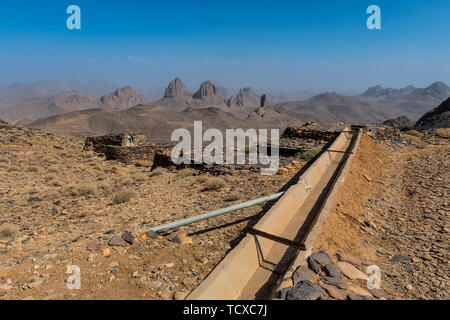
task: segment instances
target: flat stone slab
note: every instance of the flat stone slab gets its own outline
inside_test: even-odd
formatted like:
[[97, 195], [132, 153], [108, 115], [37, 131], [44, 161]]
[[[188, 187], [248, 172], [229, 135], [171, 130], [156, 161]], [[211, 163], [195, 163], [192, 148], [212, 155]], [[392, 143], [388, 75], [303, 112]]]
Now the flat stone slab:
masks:
[[362, 261], [361, 258], [358, 257], [345, 252], [340, 251], [336, 253], [337, 258], [341, 261], [350, 263], [351, 264], [359, 267], [362, 265]]
[[348, 295], [349, 294], [345, 291], [340, 289], [335, 286], [331, 285], [324, 284], [320, 285], [323, 287], [330, 296], [331, 297], [340, 300], [346, 300]]
[[360, 270], [355, 267], [349, 263], [340, 261], [342, 262], [337, 263], [343, 274], [350, 279], [355, 280], [367, 280], [368, 276]]
[[303, 281], [307, 280], [312, 281], [314, 280], [314, 276], [313, 275], [309, 269], [303, 266], [299, 266], [294, 272], [292, 276], [294, 286], [295, 285], [301, 281]]
[[341, 270], [337, 264], [327, 264], [324, 269], [326, 274], [331, 277], [337, 278], [341, 278], [342, 277], [341, 272]]
[[286, 300], [317, 300], [323, 296], [325, 292], [321, 287], [311, 282], [311, 281], [306, 280], [298, 283], [295, 287], [291, 288], [287, 291]]
[[124, 247], [128, 246], [128, 243], [120, 236], [119, 235], [115, 235], [109, 240], [108, 245], [111, 246]]
[[323, 282], [329, 285], [332, 285], [344, 290], [348, 288], [350, 286], [341, 278], [327, 277], [323, 277], [325, 278], [322, 278]]

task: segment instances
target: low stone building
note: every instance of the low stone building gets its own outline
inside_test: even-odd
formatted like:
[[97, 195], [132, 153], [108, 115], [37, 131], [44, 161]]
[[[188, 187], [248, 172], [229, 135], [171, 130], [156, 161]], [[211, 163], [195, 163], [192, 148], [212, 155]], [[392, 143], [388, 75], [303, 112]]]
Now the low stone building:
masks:
[[105, 156], [106, 160], [117, 160], [127, 163], [139, 161], [145, 161], [151, 166], [153, 162], [156, 148], [161, 147], [157, 145], [147, 143], [146, 136], [143, 134], [138, 134], [120, 133], [118, 134], [113, 134], [101, 136], [87, 137], [85, 142], [84, 151], [92, 151], [97, 154]]
[[101, 136], [87, 137], [85, 143], [84, 150], [87, 151], [92, 150], [92, 151], [101, 153], [104, 146], [121, 146], [119, 147], [141, 145], [146, 143], [146, 136], [143, 134], [136, 134], [121, 133], [117, 134], [112, 134]]

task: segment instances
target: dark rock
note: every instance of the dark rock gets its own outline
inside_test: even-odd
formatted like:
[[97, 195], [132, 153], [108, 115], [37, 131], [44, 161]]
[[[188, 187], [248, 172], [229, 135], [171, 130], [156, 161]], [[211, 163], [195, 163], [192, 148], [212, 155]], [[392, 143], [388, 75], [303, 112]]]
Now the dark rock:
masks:
[[42, 202], [42, 199], [37, 197], [30, 197], [28, 200], [29, 203], [38, 202]]
[[347, 297], [348, 300], [374, 300], [376, 299], [367, 296], [361, 295], [353, 295], [349, 294]]
[[396, 255], [389, 261], [392, 263], [405, 262], [409, 262], [411, 259], [405, 256], [401, 255]]
[[116, 235], [112, 237], [108, 243], [109, 246], [117, 246], [126, 247], [128, 245], [126, 241], [120, 236], [118, 235]]
[[134, 238], [133, 234], [129, 232], [125, 232], [122, 236], [123, 241], [124, 240], [128, 243], [132, 245], [134, 242]]
[[147, 232], [148, 237], [152, 239], [157, 239], [159, 236], [160, 235], [156, 232], [152, 230], [151, 230]]
[[341, 278], [341, 271], [338, 265], [334, 264], [327, 264], [324, 269], [326, 274], [331, 277], [337, 278]]
[[317, 274], [320, 274], [321, 272], [321, 268], [319, 264], [314, 260], [310, 258], [308, 258], [308, 264], [311, 269]]
[[289, 288], [285, 288], [277, 292], [277, 296], [276, 297], [283, 300], [286, 300], [287, 294], [289, 290], [293, 288], [294, 287], [287, 287]]
[[[450, 127], [450, 98], [449, 98], [443, 102], [436, 108], [430, 111], [417, 121], [415, 128], [420, 130], [436, 128], [445, 128]], [[449, 90], [447, 86], [447, 90]]]
[[313, 253], [310, 258], [317, 262], [319, 265], [324, 266], [328, 264], [332, 263], [332, 261], [328, 254], [326, 252], [320, 251], [319, 252]]
[[301, 281], [307, 280], [311, 281], [314, 279], [313, 275], [308, 268], [307, 268], [303, 266], [299, 266], [294, 272], [292, 276], [294, 285], [295, 285]]
[[346, 289], [350, 286], [341, 278], [325, 277], [321, 279], [327, 284], [335, 286], [341, 289]]
[[300, 282], [294, 287], [290, 288], [287, 293], [286, 298], [288, 300], [317, 300], [326, 293], [320, 286], [318, 286], [310, 281], [306, 280]]
[[115, 232], [115, 230], [110, 230], [104, 233], [105, 235], [114, 234]]
[[368, 290], [374, 297], [378, 298], [382, 298], [389, 299], [389, 295], [381, 288], [379, 289], [370, 289]]

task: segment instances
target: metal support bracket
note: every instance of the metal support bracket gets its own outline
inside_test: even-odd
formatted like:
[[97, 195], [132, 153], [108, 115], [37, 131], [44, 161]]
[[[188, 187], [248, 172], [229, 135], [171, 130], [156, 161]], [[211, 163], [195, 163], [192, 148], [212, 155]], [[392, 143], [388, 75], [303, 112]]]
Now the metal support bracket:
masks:
[[279, 243], [286, 245], [290, 247], [294, 247], [300, 250], [306, 250], [305, 244], [297, 242], [284, 238], [264, 232], [253, 228], [249, 228], [247, 233], [249, 233], [256, 236], [260, 236]]

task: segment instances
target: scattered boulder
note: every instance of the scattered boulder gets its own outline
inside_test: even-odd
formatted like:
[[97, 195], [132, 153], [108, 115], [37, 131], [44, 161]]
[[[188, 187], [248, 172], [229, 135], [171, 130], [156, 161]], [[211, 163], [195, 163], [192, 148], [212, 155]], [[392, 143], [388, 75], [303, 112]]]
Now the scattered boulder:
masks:
[[323, 282], [324, 282], [329, 285], [332, 285], [344, 290], [348, 288], [350, 286], [341, 278], [327, 277], [323, 277], [325, 278], [322, 278]]
[[127, 242], [120, 236], [119, 235], [115, 235], [109, 240], [108, 245], [114, 247], [124, 247], [128, 246]]
[[314, 277], [310, 270], [307, 268], [303, 266], [299, 266], [294, 272], [292, 276], [293, 280], [293, 284], [296, 285], [301, 281], [305, 281], [306, 280], [311, 281], [315, 278]]
[[331, 277], [336, 278], [341, 278], [341, 271], [338, 265], [336, 264], [327, 264], [324, 269], [326, 274]]
[[322, 251], [318, 251], [320, 252], [313, 253], [308, 259], [308, 263], [310, 267], [316, 274], [320, 274], [321, 270], [321, 267], [326, 266], [326, 265], [332, 263], [331, 259], [328, 254]]
[[126, 232], [122, 235], [122, 239], [124, 240], [131, 245], [133, 245], [135, 239], [134, 238], [133, 234], [130, 232]]
[[290, 288], [287, 292], [286, 299], [289, 300], [317, 300], [323, 296], [325, 292], [321, 287], [310, 281], [306, 280], [300, 282], [294, 287]]

